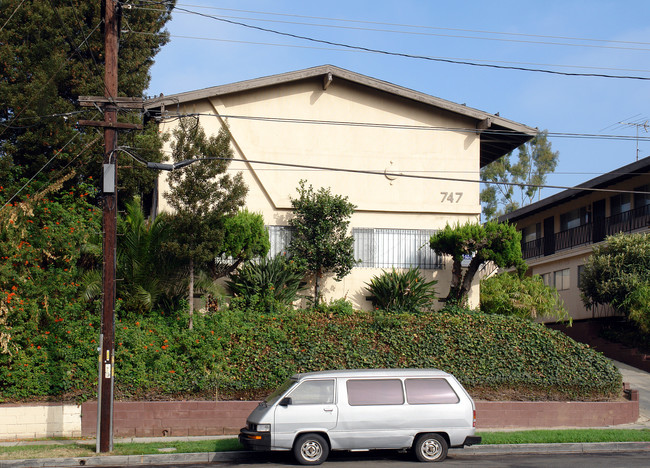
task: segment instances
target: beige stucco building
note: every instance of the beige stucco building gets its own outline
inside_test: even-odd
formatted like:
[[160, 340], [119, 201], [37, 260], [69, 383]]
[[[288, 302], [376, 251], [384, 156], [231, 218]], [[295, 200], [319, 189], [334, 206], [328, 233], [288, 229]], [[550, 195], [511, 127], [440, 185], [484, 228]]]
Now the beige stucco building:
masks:
[[[262, 213], [270, 234], [273, 253], [282, 251], [288, 239], [286, 226], [292, 213], [290, 199], [297, 196], [299, 181], [304, 179], [316, 189], [327, 187], [334, 194], [346, 196], [357, 208], [351, 220], [351, 227], [355, 240], [355, 256], [362, 260], [342, 282], [327, 280], [322, 291], [326, 300], [346, 297], [358, 308], [369, 309], [365, 283], [384, 269], [418, 267], [430, 278], [438, 280], [437, 292], [441, 296], [447, 293], [451, 273], [444, 260], [436, 257], [427, 245], [430, 234], [450, 223], [479, 221], [480, 209], [478, 182], [480, 167], [504, 155], [534, 136], [537, 130], [500, 117], [329, 65], [159, 98], [145, 104], [149, 111], [161, 115], [161, 131], [170, 132], [177, 124], [179, 115], [196, 114], [207, 134], [216, 134], [225, 123], [229, 127], [236, 156], [230, 167], [230, 171], [242, 171], [249, 191], [246, 201], [248, 210]], [[167, 187], [164, 172], [160, 179], [159, 210], [170, 209], [161, 195]], [[474, 288], [470, 300], [476, 305], [479, 292]]]
[[618, 233], [648, 232], [650, 228], [650, 156], [578, 185], [576, 189], [567, 190], [503, 216], [499, 220], [514, 223], [522, 233], [522, 253], [529, 266], [528, 274], [539, 274], [547, 284], [556, 287], [573, 319], [585, 319], [613, 313], [606, 307], [600, 307], [593, 310], [586, 310], [582, 302], [578, 285], [582, 269], [586, 259], [592, 252], [593, 246], [603, 242], [606, 236]]

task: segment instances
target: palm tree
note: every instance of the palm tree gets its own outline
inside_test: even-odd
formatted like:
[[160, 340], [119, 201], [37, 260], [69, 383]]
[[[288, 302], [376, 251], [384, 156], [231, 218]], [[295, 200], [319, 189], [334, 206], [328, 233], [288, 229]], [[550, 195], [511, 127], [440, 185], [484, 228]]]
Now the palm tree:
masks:
[[[178, 284], [182, 284], [182, 270], [174, 256], [164, 254], [163, 245], [170, 239], [169, 217], [164, 213], [151, 220], [146, 219], [140, 205], [139, 197], [126, 204], [126, 216], [119, 218], [118, 222], [117, 263], [116, 272], [117, 280], [117, 296], [125, 302], [123, 308], [126, 314], [141, 314], [149, 311], [157, 306], [174, 304], [181, 289]], [[84, 280], [86, 285], [84, 297], [89, 300], [101, 295], [101, 271], [94, 269], [86, 273]], [[84, 250], [91, 254], [101, 248], [98, 243], [85, 245]]]

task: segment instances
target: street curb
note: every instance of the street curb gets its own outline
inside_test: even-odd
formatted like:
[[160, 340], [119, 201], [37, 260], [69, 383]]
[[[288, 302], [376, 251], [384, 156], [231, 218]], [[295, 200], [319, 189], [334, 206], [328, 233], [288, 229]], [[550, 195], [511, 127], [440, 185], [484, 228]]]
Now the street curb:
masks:
[[[51, 458], [12, 460], [0, 460], [0, 468], [36, 468], [94, 466], [138, 466], [150, 464], [172, 464], [226, 462], [235, 462], [264, 461], [267, 455], [259, 452], [240, 451], [214, 452], [115, 456], [104, 456], [73, 458]], [[579, 443], [545, 444], [480, 445], [449, 450], [449, 455], [480, 456], [515, 454], [601, 453], [650, 451], [650, 442], [625, 442], [611, 443]]]
[[477, 445], [460, 449], [450, 449], [448, 454], [467, 455], [475, 456], [484, 455], [521, 454], [574, 453], [591, 453], [645, 451], [650, 451], [650, 442], [605, 442], [601, 443], [569, 443], [547, 444], [517, 444], [501, 445], [497, 444], [491, 445]]

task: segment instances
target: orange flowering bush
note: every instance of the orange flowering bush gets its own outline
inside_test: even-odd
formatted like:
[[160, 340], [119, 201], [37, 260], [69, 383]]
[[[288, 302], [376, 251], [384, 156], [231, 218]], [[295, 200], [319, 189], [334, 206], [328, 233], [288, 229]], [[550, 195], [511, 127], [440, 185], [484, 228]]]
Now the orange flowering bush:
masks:
[[92, 305], [82, 301], [82, 257], [81, 248], [99, 229], [99, 211], [87, 201], [90, 188], [82, 185], [69, 192], [57, 193], [55, 184], [49, 193], [45, 191], [25, 197], [23, 201], [11, 204], [0, 210], [0, 394], [19, 398], [74, 392], [85, 385], [87, 378], [85, 369], [97, 362], [91, 351], [96, 345], [85, 348], [78, 346], [94, 338], [78, 322], [97, 322], [97, 312]]

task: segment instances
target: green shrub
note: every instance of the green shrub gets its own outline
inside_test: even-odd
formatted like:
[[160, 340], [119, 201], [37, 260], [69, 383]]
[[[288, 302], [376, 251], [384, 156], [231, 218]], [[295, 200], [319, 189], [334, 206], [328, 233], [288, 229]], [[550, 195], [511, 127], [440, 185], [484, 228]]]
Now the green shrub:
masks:
[[[174, 315], [152, 315], [136, 321], [121, 320], [116, 323], [115, 396], [119, 399], [169, 399], [190, 398], [221, 399], [260, 398], [295, 372], [350, 368], [437, 368], [453, 373], [475, 398], [512, 399], [604, 399], [620, 396], [621, 376], [613, 364], [594, 350], [540, 324], [513, 317], [460, 311], [421, 315], [359, 311], [350, 315], [342, 302], [328, 311], [287, 309], [276, 313], [252, 313], [246, 309], [228, 310], [206, 315], [195, 314], [194, 330], [187, 330], [185, 312]], [[45, 396], [84, 399], [93, 398], [96, 393], [98, 324], [86, 317], [75, 321], [65, 320], [50, 324], [50, 334], [43, 331], [16, 353], [10, 366], [0, 368], [0, 399], [14, 400]]]
[[418, 268], [408, 270], [404, 272], [398, 271], [393, 268], [391, 272], [384, 272], [380, 275], [373, 277], [366, 287], [371, 295], [370, 300], [375, 308], [387, 311], [402, 311], [416, 313], [431, 309], [436, 298], [434, 287], [437, 281], [425, 281]]
[[519, 278], [518, 276], [506, 273], [492, 276], [481, 281], [480, 290], [480, 308], [482, 312], [492, 314], [511, 315], [531, 320], [539, 318], [550, 318], [559, 321], [572, 321], [559, 294], [556, 289], [545, 285], [540, 275]]
[[579, 285], [584, 305], [588, 308], [603, 304], [607, 304], [627, 316], [646, 333], [650, 333], [650, 233], [627, 234], [620, 233], [606, 238], [605, 243], [595, 246], [592, 254], [586, 261]]
[[284, 255], [276, 255], [273, 259], [263, 258], [252, 261], [230, 274], [229, 279], [226, 283], [232, 294], [244, 298], [244, 302], [247, 306], [271, 299], [283, 304], [290, 304], [296, 300], [299, 292], [302, 288], [301, 284], [306, 271]]

